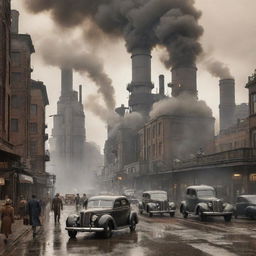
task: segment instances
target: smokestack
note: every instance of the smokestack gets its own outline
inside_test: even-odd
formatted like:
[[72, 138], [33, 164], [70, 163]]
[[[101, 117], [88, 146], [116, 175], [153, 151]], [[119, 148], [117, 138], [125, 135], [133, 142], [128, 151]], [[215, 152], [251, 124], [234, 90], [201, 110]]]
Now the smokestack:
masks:
[[16, 10], [12, 10], [11, 13], [11, 33], [16, 34], [20, 33], [19, 32], [19, 15], [20, 15], [18, 11]]
[[61, 71], [61, 95], [64, 96], [71, 95], [69, 94], [73, 92], [73, 74], [72, 69], [66, 69], [62, 68]]
[[174, 68], [171, 70], [172, 74], [172, 97], [176, 97], [182, 93], [185, 92], [193, 96], [197, 97], [197, 68], [195, 67], [185, 67], [187, 68], [181, 67], [177, 67], [179, 68]]
[[153, 103], [153, 99], [151, 91], [154, 87], [151, 81], [151, 59], [152, 57], [149, 49], [143, 49], [137, 48], [132, 50], [132, 82], [128, 85], [127, 90], [131, 93], [129, 101], [129, 105], [132, 112], [134, 111], [144, 113], [148, 113], [150, 110]]
[[159, 94], [163, 96], [165, 95], [165, 80], [164, 75], [160, 75], [159, 78]]
[[233, 79], [221, 79], [219, 83], [220, 89], [220, 103], [219, 107], [220, 123], [220, 130], [226, 129], [232, 126], [235, 122], [235, 105], [236, 107], [235, 100], [235, 80]]
[[82, 85], [79, 85], [79, 103], [82, 104]]

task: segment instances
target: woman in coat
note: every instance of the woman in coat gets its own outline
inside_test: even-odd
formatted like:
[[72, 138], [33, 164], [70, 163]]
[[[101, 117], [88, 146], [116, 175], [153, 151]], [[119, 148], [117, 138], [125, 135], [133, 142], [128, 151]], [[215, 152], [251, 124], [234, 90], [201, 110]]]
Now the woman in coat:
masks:
[[33, 233], [33, 237], [37, 236], [36, 235], [36, 228], [37, 226], [41, 226], [40, 217], [39, 219], [41, 212], [41, 206], [39, 200], [37, 200], [35, 195], [32, 195], [32, 199], [28, 202], [28, 211], [30, 219], [30, 224], [32, 227]]
[[9, 199], [7, 199], [5, 205], [1, 210], [1, 218], [2, 222], [1, 229], [1, 233], [5, 235], [5, 239], [4, 241], [6, 244], [8, 237], [12, 232], [11, 228], [13, 223], [14, 223], [14, 209], [11, 205], [11, 200]]

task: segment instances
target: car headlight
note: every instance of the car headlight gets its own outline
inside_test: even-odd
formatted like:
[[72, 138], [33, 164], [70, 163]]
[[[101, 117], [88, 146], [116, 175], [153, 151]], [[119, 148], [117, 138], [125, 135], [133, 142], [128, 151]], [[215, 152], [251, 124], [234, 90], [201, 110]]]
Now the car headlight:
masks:
[[212, 202], [208, 202], [208, 207], [212, 208], [213, 205]]
[[98, 216], [97, 215], [93, 215], [91, 218], [91, 221], [94, 222], [97, 220]]

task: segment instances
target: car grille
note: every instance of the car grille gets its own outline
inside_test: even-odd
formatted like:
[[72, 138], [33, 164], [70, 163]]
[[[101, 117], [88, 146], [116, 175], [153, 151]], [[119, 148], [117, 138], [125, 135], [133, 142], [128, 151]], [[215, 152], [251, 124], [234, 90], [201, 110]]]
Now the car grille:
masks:
[[87, 213], [81, 212], [80, 215], [80, 225], [81, 227], [85, 227], [90, 226], [91, 213]]
[[223, 210], [223, 205], [222, 201], [218, 200], [216, 201], [214, 201], [212, 202], [213, 206], [213, 211], [216, 212], [222, 212]]
[[158, 209], [162, 211], [167, 210], [168, 206], [168, 202], [166, 201], [162, 202], [164, 201], [160, 202], [159, 201], [160, 209]]

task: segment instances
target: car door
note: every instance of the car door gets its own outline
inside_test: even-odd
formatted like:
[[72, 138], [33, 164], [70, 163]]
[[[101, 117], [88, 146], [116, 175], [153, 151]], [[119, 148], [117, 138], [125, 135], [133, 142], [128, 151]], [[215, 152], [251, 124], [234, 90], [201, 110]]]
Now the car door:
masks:
[[146, 194], [143, 194], [143, 209], [146, 210], [147, 210], [147, 205], [150, 201], [150, 195], [148, 193], [144, 193]]
[[114, 203], [113, 210], [113, 215], [112, 215], [117, 225], [118, 226], [122, 226], [122, 210], [121, 201], [120, 199], [116, 199]]
[[198, 202], [197, 197], [196, 191], [193, 189], [188, 189], [187, 192], [187, 196], [188, 208], [189, 212], [194, 212], [195, 210], [195, 208]]
[[120, 225], [125, 226], [129, 224], [130, 210], [130, 204], [128, 200], [124, 198], [125, 199], [121, 199], [121, 205], [122, 209], [121, 213], [122, 217], [121, 216], [122, 220], [121, 222], [123, 223]]
[[249, 205], [249, 203], [246, 198], [240, 197], [237, 200], [236, 208], [237, 210], [237, 215], [245, 215], [245, 210]]

